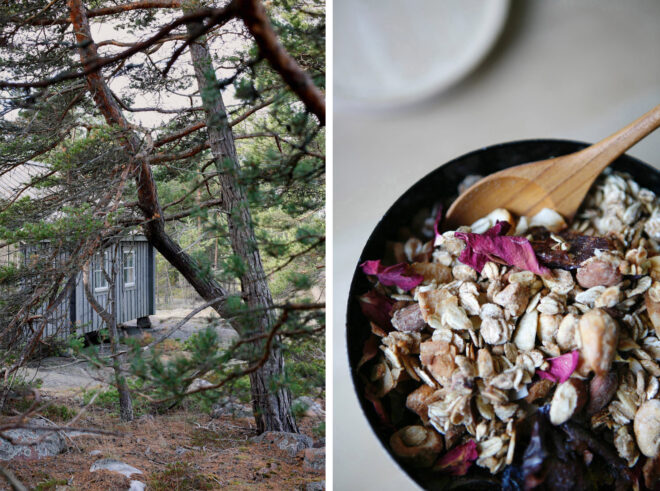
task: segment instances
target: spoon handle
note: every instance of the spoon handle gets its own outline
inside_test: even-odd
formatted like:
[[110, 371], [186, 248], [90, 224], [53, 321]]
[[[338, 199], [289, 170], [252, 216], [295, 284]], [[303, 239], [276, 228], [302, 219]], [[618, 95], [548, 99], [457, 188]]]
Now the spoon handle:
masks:
[[660, 126], [660, 105], [658, 105], [625, 127], [597, 143], [590, 146], [575, 154], [583, 156], [579, 166], [584, 167], [589, 166], [594, 175], [597, 175], [627, 150], [643, 138], [655, 130]]

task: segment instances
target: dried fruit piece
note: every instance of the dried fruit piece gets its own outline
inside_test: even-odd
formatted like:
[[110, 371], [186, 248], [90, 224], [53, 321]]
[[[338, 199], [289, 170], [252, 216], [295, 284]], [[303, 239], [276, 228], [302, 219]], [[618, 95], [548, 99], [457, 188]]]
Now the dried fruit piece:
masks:
[[548, 394], [551, 388], [555, 385], [553, 381], [546, 379], [542, 379], [535, 382], [530, 386], [528, 390], [528, 394], [525, 398], [525, 401], [531, 404], [540, 399], [544, 399]]
[[604, 257], [593, 257], [583, 263], [577, 271], [576, 276], [578, 283], [584, 288], [591, 288], [597, 286], [612, 286], [622, 282], [622, 275], [619, 269], [619, 264]]
[[616, 393], [618, 386], [618, 378], [616, 372], [612, 371], [611, 372], [594, 376], [589, 385], [589, 402], [586, 410], [588, 415], [593, 415], [597, 413], [607, 406]]
[[409, 265], [405, 263], [401, 263], [391, 266], [385, 267], [380, 264], [381, 260], [368, 260], [361, 264], [360, 266], [365, 274], [376, 276], [379, 282], [385, 286], [397, 286], [406, 292], [419, 285], [424, 279], [422, 275], [415, 274], [411, 274]]
[[619, 330], [618, 326], [614, 319], [602, 309], [593, 309], [582, 316], [578, 324], [582, 345], [581, 350], [581, 354], [587, 368], [592, 370], [597, 374], [603, 374], [609, 372], [612, 363], [615, 355], [618, 342]]
[[403, 332], [419, 332], [427, 325], [423, 318], [419, 304], [416, 303], [407, 307], [397, 310], [392, 317], [391, 322], [394, 328]]
[[415, 467], [430, 467], [433, 463], [437, 456], [443, 449], [443, 442], [439, 435], [433, 430], [420, 425], [407, 426], [399, 430], [390, 437], [390, 446], [396, 455], [403, 461]]
[[547, 229], [536, 227], [529, 230], [533, 238], [531, 244], [541, 264], [549, 267], [570, 270], [576, 269], [581, 266], [584, 261], [594, 256], [596, 250], [603, 251], [616, 250], [614, 243], [609, 238], [580, 235], [576, 231], [567, 229], [556, 234], [568, 245], [561, 247], [557, 246], [558, 242], [552, 238], [550, 233]]
[[580, 411], [586, 402], [586, 389], [583, 382], [578, 379], [570, 379], [563, 383], [559, 384], [552, 398], [549, 414], [551, 423], [555, 425], [559, 425], [564, 423], [569, 420], [572, 416]]
[[660, 452], [660, 400], [656, 399], [652, 399], [641, 405], [637, 411], [634, 418], [634, 430], [638, 446], [643, 454], [648, 457], [657, 457]]

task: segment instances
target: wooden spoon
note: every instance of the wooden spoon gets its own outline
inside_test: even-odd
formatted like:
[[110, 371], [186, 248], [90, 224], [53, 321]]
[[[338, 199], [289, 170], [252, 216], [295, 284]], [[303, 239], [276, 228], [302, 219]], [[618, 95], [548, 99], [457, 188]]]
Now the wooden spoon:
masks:
[[653, 109], [619, 131], [601, 141], [582, 150], [568, 155], [516, 166], [498, 172], [481, 179], [457, 198], [448, 210], [445, 219], [445, 227], [451, 230], [461, 225], [469, 225], [497, 208], [504, 208], [519, 216], [531, 216], [544, 208], [552, 208], [568, 219], [572, 219], [597, 176], [612, 162], [632, 146], [660, 126], [660, 104]]

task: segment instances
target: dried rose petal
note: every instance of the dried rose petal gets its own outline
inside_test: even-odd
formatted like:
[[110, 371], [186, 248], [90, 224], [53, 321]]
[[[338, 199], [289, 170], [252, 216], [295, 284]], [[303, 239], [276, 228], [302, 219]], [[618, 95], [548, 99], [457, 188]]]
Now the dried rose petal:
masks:
[[394, 301], [387, 297], [373, 290], [372, 290], [359, 297], [360, 306], [363, 313], [369, 320], [387, 331], [391, 331], [392, 329], [390, 314]]
[[375, 357], [379, 352], [380, 340], [381, 339], [374, 335], [370, 335], [364, 346], [363, 351], [363, 355], [360, 360], [357, 366], [358, 370], [366, 363]]
[[409, 265], [405, 263], [400, 263], [392, 266], [384, 267], [380, 264], [380, 260], [369, 260], [360, 265], [366, 275], [374, 275], [378, 278], [379, 282], [385, 286], [396, 286], [405, 291], [407, 291], [419, 285], [423, 280], [423, 276], [416, 274], [410, 274]]
[[470, 440], [462, 445], [455, 447], [440, 458], [435, 465], [434, 470], [439, 471], [443, 471], [451, 475], [458, 476], [465, 475], [472, 464], [478, 457], [477, 445], [474, 440]]
[[568, 380], [577, 367], [579, 359], [579, 351], [577, 350], [554, 358], [547, 359], [550, 365], [549, 369], [547, 371], [537, 370], [537, 373], [541, 378], [550, 380], [554, 382], [562, 383]]
[[438, 210], [435, 218], [433, 230], [434, 230], [434, 239], [441, 235], [439, 231], [440, 225], [442, 221], [443, 215], [443, 207], [441, 203], [439, 206], [438, 204]]
[[382, 424], [389, 427], [391, 426], [390, 420], [384, 407], [381, 399], [377, 397], [372, 386], [368, 384], [365, 388], [365, 398], [371, 402], [378, 417]]
[[472, 267], [480, 273], [487, 261], [499, 262], [541, 275], [549, 274], [550, 270], [544, 266], [540, 265], [530, 242], [524, 237], [505, 235], [511, 226], [508, 222], [498, 221], [495, 225], [482, 234], [456, 232], [454, 236], [466, 242], [466, 247], [459, 257], [459, 261]]

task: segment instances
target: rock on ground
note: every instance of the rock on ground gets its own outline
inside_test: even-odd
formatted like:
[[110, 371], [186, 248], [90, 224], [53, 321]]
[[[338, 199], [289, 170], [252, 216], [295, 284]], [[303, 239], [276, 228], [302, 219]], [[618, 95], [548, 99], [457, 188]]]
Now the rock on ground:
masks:
[[268, 431], [250, 439], [254, 442], [260, 443], [265, 442], [287, 452], [290, 457], [295, 457], [299, 451], [312, 447], [314, 441], [309, 436], [295, 433]]
[[307, 483], [306, 488], [305, 486], [305, 491], [322, 491], [326, 490], [325, 481], [319, 481], [315, 482]]
[[323, 471], [325, 468], [325, 448], [308, 448], [304, 450], [304, 459], [303, 466], [305, 470], [312, 471]]
[[[23, 429], [23, 428], [8, 430], [5, 434], [17, 443], [13, 444], [6, 440], [0, 438], [0, 460], [7, 460], [20, 459], [33, 460], [56, 455], [64, 451], [67, 447], [64, 438], [57, 432], [46, 429], [51, 425], [40, 419], [32, 419], [28, 421], [28, 426], [38, 427], [42, 427], [46, 430], [32, 429]], [[26, 445], [37, 441], [39, 442], [33, 445]]]
[[106, 470], [119, 473], [129, 478], [133, 474], [141, 474], [143, 472], [123, 462], [112, 459], [100, 459], [93, 463], [90, 469], [90, 472], [101, 470]]
[[211, 418], [218, 418], [222, 416], [232, 416], [236, 418], [248, 418], [253, 416], [252, 409], [248, 406], [232, 401], [221, 403], [217, 403], [212, 406], [210, 414]]
[[145, 491], [146, 487], [146, 485], [145, 484], [141, 482], [136, 480], [132, 480], [130, 483], [130, 487], [129, 487], [128, 491]]
[[305, 416], [312, 417], [325, 417], [325, 412], [321, 406], [309, 396], [302, 396], [297, 398], [293, 402], [293, 406], [296, 407], [297, 406], [303, 409]]

